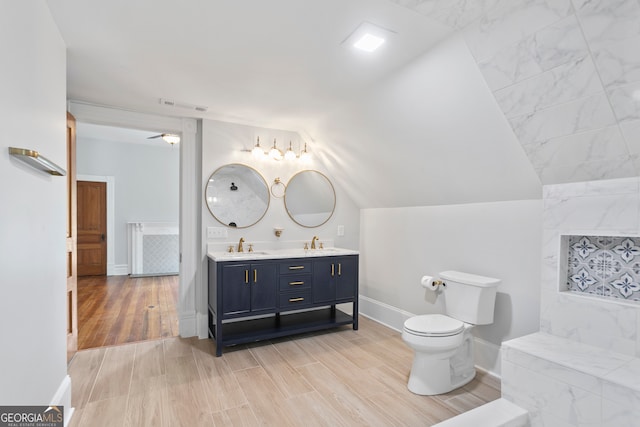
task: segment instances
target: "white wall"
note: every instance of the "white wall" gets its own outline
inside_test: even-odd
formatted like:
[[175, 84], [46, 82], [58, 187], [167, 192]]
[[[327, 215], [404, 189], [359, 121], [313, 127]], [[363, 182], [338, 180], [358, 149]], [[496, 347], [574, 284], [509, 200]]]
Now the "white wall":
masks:
[[[405, 317], [415, 314], [443, 313], [444, 297], [424, 289], [419, 285], [422, 275], [437, 276], [440, 271], [455, 270], [502, 279], [497, 295], [494, 324], [475, 327], [474, 334], [488, 348], [475, 360], [483, 368], [499, 372], [498, 346], [503, 341], [537, 331], [539, 323], [539, 294], [540, 272], [538, 261], [540, 257], [542, 240], [541, 232], [542, 202], [538, 200], [517, 201], [422, 207], [383, 209], [363, 209], [361, 217], [361, 276], [360, 291], [364, 298], [361, 307], [363, 312], [382, 319], [396, 329], [401, 329]], [[380, 307], [379, 302], [391, 307]]]
[[65, 272], [66, 178], [47, 175], [10, 158], [7, 146], [15, 146], [37, 150], [52, 161], [66, 168], [66, 58], [65, 47], [44, 1], [19, 2], [1, 1], [0, 6], [0, 55], [3, 59], [3, 66], [0, 70], [0, 114], [3, 118], [3, 136], [0, 153], [0, 196], [2, 200], [0, 211], [0, 259], [2, 274], [0, 305], [1, 374], [0, 401], [3, 405], [46, 405], [53, 402], [66, 376], [66, 276]]
[[454, 36], [437, 45], [328, 115], [313, 128], [307, 129], [314, 139], [334, 179], [343, 184], [349, 195], [362, 208], [442, 205], [494, 201], [535, 199], [541, 197], [541, 184], [532, 166], [496, 102], [464, 40], [459, 36]]
[[[294, 150], [299, 146], [300, 136], [294, 132], [253, 127], [224, 122], [203, 120], [202, 172], [202, 209], [203, 241], [206, 247], [206, 227], [224, 227], [210, 213], [204, 203], [205, 186], [211, 174], [219, 167], [231, 163], [240, 163], [253, 167], [264, 177], [270, 187], [276, 178], [280, 178], [284, 184], [296, 173], [302, 170], [313, 169], [325, 173], [332, 182], [336, 192], [336, 209], [330, 220], [319, 228], [306, 228], [294, 223], [288, 215], [282, 198], [271, 197], [269, 207], [263, 219], [254, 226], [244, 229], [228, 229], [228, 241], [235, 243], [242, 237], [249, 241], [266, 242], [271, 245], [276, 245], [281, 241], [300, 240], [310, 241], [315, 234], [322, 240], [333, 240], [336, 246], [357, 250], [359, 242], [359, 211], [344, 191], [341, 183], [326, 172], [326, 168], [316, 156], [311, 163], [305, 164], [298, 162], [290, 164], [284, 161], [276, 161], [269, 159], [255, 160], [250, 153], [242, 150], [250, 150], [255, 144], [256, 136], [260, 136], [261, 146], [268, 148], [276, 137], [280, 149], [287, 147], [290, 139], [293, 143]], [[278, 239], [273, 230], [276, 225], [284, 228], [283, 236]], [[344, 225], [344, 236], [337, 236], [337, 225]], [[219, 238], [208, 242], [220, 242]]]
[[79, 175], [114, 176], [115, 185], [115, 215], [114, 222], [115, 258], [114, 262], [116, 266], [128, 265], [127, 242], [127, 222], [135, 221], [148, 222], [172, 222], [178, 225], [179, 213], [179, 188], [180, 176], [179, 171], [180, 151], [178, 146], [171, 146], [161, 141], [153, 145], [96, 140], [79, 135], [77, 143], [77, 169]]

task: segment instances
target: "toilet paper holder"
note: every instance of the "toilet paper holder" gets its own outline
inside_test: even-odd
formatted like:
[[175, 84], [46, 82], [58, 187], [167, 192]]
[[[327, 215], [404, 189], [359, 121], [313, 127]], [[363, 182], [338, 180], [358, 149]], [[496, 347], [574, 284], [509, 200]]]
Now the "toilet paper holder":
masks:
[[423, 287], [431, 291], [435, 291], [436, 290], [441, 286], [446, 287], [446, 286], [445, 282], [439, 279], [436, 279], [430, 276], [423, 276], [420, 282], [422, 286]]

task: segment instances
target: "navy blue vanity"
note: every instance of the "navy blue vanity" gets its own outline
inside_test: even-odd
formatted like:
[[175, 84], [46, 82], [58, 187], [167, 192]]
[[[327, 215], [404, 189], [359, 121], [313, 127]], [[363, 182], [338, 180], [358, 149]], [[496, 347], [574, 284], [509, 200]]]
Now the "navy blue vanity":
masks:
[[[209, 254], [208, 265], [208, 296], [209, 336], [216, 342], [216, 355], [221, 357], [223, 347], [348, 325], [353, 325], [354, 330], [358, 330], [358, 270], [359, 256], [357, 252], [339, 249], [304, 251], [304, 255], [291, 257], [291, 251], [277, 252], [221, 254]], [[352, 314], [348, 314], [337, 308], [336, 304], [352, 303]]]

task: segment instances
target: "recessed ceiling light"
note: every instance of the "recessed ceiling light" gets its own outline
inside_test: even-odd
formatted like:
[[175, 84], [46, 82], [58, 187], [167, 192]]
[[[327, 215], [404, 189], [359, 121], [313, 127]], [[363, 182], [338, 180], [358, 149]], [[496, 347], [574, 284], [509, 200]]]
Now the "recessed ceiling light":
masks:
[[372, 52], [381, 46], [385, 42], [384, 38], [373, 35], [369, 33], [365, 33], [362, 37], [353, 44], [354, 47], [363, 51]]
[[394, 35], [398, 35], [395, 31], [364, 21], [342, 41], [341, 44], [346, 47], [353, 48], [368, 52], [373, 52], [388, 41], [390, 42]]

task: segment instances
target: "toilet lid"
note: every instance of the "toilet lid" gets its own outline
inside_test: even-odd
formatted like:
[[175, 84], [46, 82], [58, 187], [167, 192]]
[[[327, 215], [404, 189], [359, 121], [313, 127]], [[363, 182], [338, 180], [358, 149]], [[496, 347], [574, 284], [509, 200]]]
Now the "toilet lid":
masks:
[[459, 334], [464, 328], [464, 323], [460, 321], [444, 315], [438, 314], [433, 314], [429, 315], [421, 315], [412, 317], [406, 320], [403, 327], [409, 332], [416, 335], [427, 336], [449, 336]]

